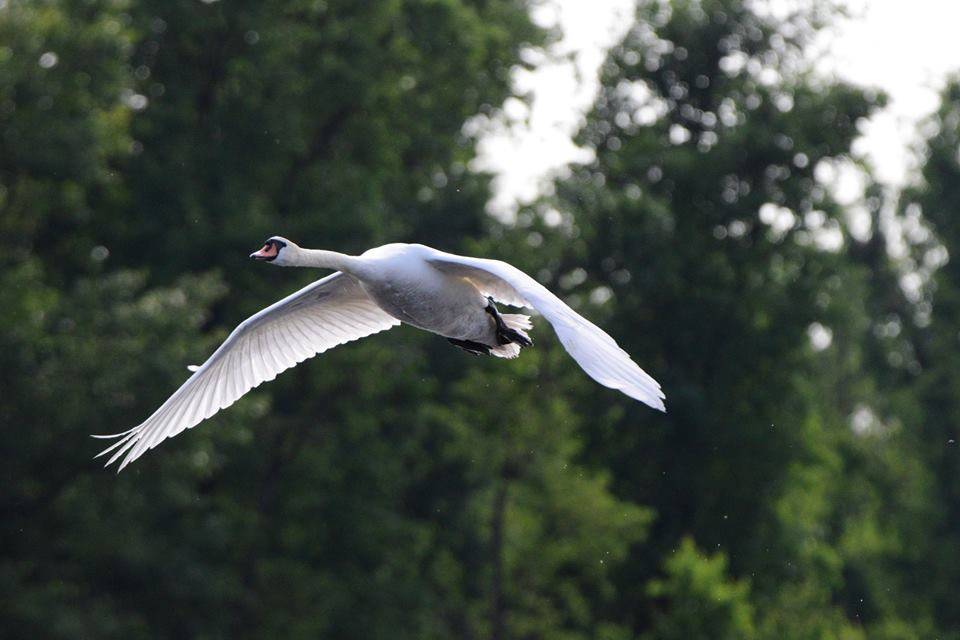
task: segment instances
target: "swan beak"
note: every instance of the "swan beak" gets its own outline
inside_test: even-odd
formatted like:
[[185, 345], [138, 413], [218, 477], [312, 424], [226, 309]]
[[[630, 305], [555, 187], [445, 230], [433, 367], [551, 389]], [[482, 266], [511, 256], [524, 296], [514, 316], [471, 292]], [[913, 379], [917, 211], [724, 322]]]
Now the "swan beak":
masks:
[[251, 253], [249, 257], [255, 260], [262, 261], [270, 260], [276, 257], [278, 253], [278, 250], [275, 244], [271, 243], [267, 243], [259, 250], [253, 253]]

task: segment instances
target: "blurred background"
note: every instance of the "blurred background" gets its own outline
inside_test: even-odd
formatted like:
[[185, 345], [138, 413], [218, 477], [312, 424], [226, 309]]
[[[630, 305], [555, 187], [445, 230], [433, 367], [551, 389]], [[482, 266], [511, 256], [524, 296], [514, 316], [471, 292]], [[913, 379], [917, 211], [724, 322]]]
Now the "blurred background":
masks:
[[[931, 2], [912, 3], [927, 22], [887, 15], [886, 30], [828, 1], [695, 0], [581, 3], [576, 0], [0, 0], [0, 636], [7, 638], [422, 638], [509, 639], [960, 638], [960, 451], [960, 265], [950, 259], [960, 240], [960, 85], [949, 50], [936, 51], [949, 19]], [[118, 476], [91, 459], [102, 447], [87, 434], [121, 432], [147, 417], [243, 318], [320, 275], [253, 264], [246, 256], [274, 233], [312, 247], [354, 252], [392, 241], [422, 242], [447, 251], [506, 259], [531, 273], [612, 334], [665, 387], [666, 416], [593, 383], [562, 350], [544, 321], [537, 322], [537, 347], [511, 362], [465, 355], [440, 338], [405, 327], [338, 348], [285, 373], [202, 425], [162, 445]]]

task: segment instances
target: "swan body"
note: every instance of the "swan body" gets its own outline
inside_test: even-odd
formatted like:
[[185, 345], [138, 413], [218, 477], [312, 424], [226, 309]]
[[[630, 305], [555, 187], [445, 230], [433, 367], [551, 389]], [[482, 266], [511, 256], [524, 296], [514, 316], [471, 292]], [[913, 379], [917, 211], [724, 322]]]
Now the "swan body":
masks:
[[165, 439], [197, 425], [252, 389], [298, 363], [328, 349], [405, 323], [436, 334], [471, 352], [511, 358], [532, 342], [526, 332], [532, 327], [529, 317], [521, 314], [500, 314], [493, 302], [535, 309], [551, 324], [568, 352], [593, 380], [665, 412], [661, 386], [632, 361], [610, 336], [574, 311], [537, 281], [506, 262], [454, 255], [419, 244], [389, 244], [369, 250], [357, 257], [329, 251], [304, 249], [283, 237], [273, 236], [251, 258], [280, 265], [332, 269], [336, 272], [286, 297], [245, 320], [202, 365], [189, 367], [193, 375], [142, 424], [124, 433], [97, 437], [117, 440], [99, 456], [113, 452], [106, 465], [121, 459], [120, 470]]
[[365, 269], [359, 274], [361, 286], [378, 305], [394, 317], [415, 327], [448, 337], [473, 340], [492, 344], [495, 339], [491, 318], [482, 311], [488, 302], [479, 290], [464, 279], [450, 278], [422, 258], [423, 251], [416, 245], [401, 246], [388, 245], [364, 253]]

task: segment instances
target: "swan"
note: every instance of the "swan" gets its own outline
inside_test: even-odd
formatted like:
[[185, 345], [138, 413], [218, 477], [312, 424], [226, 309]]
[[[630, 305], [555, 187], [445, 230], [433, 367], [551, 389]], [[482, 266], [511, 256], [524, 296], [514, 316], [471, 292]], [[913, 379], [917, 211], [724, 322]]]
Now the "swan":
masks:
[[144, 423], [119, 434], [92, 436], [118, 440], [96, 457], [112, 453], [105, 467], [120, 459], [119, 471], [164, 440], [193, 427], [236, 401], [251, 389], [318, 353], [405, 323], [439, 335], [472, 354], [511, 358], [533, 344], [527, 332], [533, 327], [527, 315], [500, 313], [494, 302], [536, 310], [552, 325], [562, 345], [592, 379], [661, 411], [666, 411], [660, 385], [631, 359], [606, 332], [582, 317], [537, 281], [511, 264], [496, 260], [460, 256], [417, 244], [390, 244], [371, 249], [358, 256], [302, 248], [284, 237], [272, 236], [250, 258], [276, 265], [328, 269], [336, 271], [269, 306], [241, 323], [202, 365], [189, 367], [193, 374]]

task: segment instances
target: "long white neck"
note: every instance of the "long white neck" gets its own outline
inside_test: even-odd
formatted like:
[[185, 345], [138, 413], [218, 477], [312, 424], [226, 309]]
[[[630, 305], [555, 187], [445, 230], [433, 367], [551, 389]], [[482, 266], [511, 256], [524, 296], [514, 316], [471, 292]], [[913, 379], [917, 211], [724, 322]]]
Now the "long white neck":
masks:
[[332, 251], [298, 248], [286, 259], [286, 264], [290, 266], [318, 268], [349, 272], [353, 272], [359, 265], [356, 257]]

